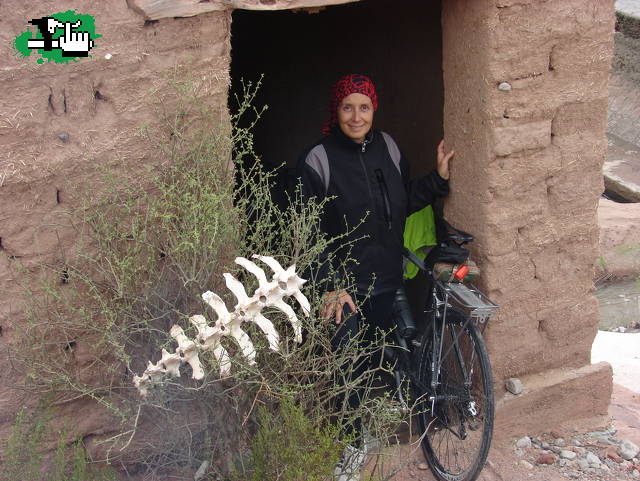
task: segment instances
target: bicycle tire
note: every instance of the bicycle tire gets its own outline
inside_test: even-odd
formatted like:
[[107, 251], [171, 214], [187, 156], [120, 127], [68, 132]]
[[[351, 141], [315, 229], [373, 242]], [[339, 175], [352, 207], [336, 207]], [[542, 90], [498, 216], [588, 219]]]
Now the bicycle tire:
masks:
[[[485, 465], [492, 438], [494, 414], [494, 398], [491, 368], [485, 342], [473, 321], [467, 322], [468, 318], [458, 310], [448, 308], [442, 352], [442, 363], [436, 395], [440, 395], [441, 399], [434, 402], [428, 400], [429, 394], [423, 394], [418, 404], [417, 418], [422, 438], [422, 447], [427, 462], [436, 478], [441, 481], [475, 481]], [[431, 380], [432, 328], [442, 325], [430, 322], [429, 327], [423, 335], [418, 360], [418, 379], [421, 385], [429, 386]], [[470, 373], [471, 387], [465, 388], [462, 364], [465, 364], [465, 372]], [[452, 342], [456, 334], [461, 355], [457, 355]], [[460, 356], [464, 362], [459, 362]]]

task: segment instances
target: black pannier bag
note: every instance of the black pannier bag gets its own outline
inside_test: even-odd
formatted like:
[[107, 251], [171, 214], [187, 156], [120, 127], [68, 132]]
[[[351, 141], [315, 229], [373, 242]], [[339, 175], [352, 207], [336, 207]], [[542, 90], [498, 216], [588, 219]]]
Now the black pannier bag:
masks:
[[436, 225], [436, 235], [438, 244], [431, 249], [427, 255], [424, 262], [427, 268], [432, 269], [435, 263], [440, 263], [463, 264], [469, 258], [469, 250], [459, 245], [452, 239], [458, 236], [473, 238], [469, 235], [450, 226], [447, 221], [440, 217], [435, 218]]

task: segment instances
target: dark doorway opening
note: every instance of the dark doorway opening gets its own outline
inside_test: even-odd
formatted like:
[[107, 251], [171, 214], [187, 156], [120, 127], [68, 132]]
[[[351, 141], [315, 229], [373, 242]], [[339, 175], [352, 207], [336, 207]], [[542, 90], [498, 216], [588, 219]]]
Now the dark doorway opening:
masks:
[[330, 86], [339, 76], [349, 73], [362, 73], [371, 77], [376, 85], [380, 106], [373, 125], [390, 133], [412, 163], [412, 176], [423, 175], [435, 166], [435, 146], [443, 134], [442, 39], [439, 2], [379, 0], [366, 0], [361, 2], [329, 7], [313, 14], [304, 10], [266, 12], [235, 10], [232, 17], [231, 99], [240, 88], [240, 79], [256, 80], [264, 73], [263, 85], [256, 104], [270, 106], [255, 130], [256, 151], [267, 166], [275, 166], [285, 162], [292, 168], [300, 152], [321, 137], [320, 130], [328, 116], [327, 107]]
[[[321, 137], [321, 129], [328, 117], [327, 105], [331, 85], [343, 74], [360, 73], [370, 76], [376, 85], [379, 101], [379, 109], [374, 118], [374, 126], [391, 134], [411, 164], [411, 177], [423, 176], [435, 167], [437, 142], [443, 137], [443, 91], [441, 2], [418, 0], [364, 0], [356, 3], [328, 7], [316, 13], [310, 13], [306, 10], [269, 12], [236, 10], [232, 15], [232, 46], [230, 107], [235, 94], [241, 91], [241, 79], [255, 81], [264, 75], [262, 87], [256, 99], [256, 106], [268, 105], [268, 109], [255, 129], [255, 148], [265, 167], [272, 169], [286, 162], [287, 168], [279, 170], [278, 183], [274, 190], [275, 199], [285, 203], [283, 190], [295, 182], [295, 164], [300, 153]], [[414, 316], [421, 319], [427, 279], [417, 278], [407, 286]]]

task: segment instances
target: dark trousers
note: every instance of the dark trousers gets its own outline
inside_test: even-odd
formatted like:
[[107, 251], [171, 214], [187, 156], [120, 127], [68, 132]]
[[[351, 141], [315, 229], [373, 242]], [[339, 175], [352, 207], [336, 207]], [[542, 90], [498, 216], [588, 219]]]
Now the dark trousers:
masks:
[[[395, 292], [390, 292], [372, 296], [360, 302], [354, 297], [355, 305], [359, 305], [360, 311], [353, 313], [345, 303], [342, 320], [332, 340], [332, 348], [337, 352], [345, 348], [349, 342], [353, 338], [363, 329], [363, 335], [360, 339], [359, 345], [368, 348], [378, 346], [382, 347], [380, 342], [384, 332], [388, 332], [391, 325], [391, 317]], [[365, 356], [359, 357], [355, 362], [351, 360], [347, 361], [348, 365], [343, 366], [338, 374], [337, 383], [344, 385], [361, 376], [369, 370], [376, 367], [380, 362], [381, 348]], [[357, 409], [361, 404], [363, 391], [368, 379], [361, 379], [360, 388], [350, 391], [346, 400], [351, 410]], [[354, 436], [357, 444], [361, 444], [362, 420], [358, 416], [353, 423], [349, 423], [345, 426], [344, 434]], [[338, 402], [341, 406], [345, 401], [345, 396], [340, 396]]]

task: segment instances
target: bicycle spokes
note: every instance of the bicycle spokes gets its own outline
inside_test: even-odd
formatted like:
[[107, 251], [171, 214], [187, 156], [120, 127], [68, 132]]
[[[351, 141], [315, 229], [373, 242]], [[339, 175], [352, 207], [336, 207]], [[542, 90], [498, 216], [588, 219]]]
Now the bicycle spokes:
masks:
[[[474, 323], [453, 308], [446, 316], [438, 319], [425, 340], [429, 345], [422, 348], [422, 379], [430, 378], [426, 384], [433, 387], [427, 395], [431, 409], [418, 414], [419, 424], [424, 433], [423, 449], [437, 479], [449, 481], [474, 481], [478, 475], [486, 458], [492, 432], [493, 416], [493, 392], [489, 361], [484, 343]], [[438, 363], [432, 362], [439, 357]]]

